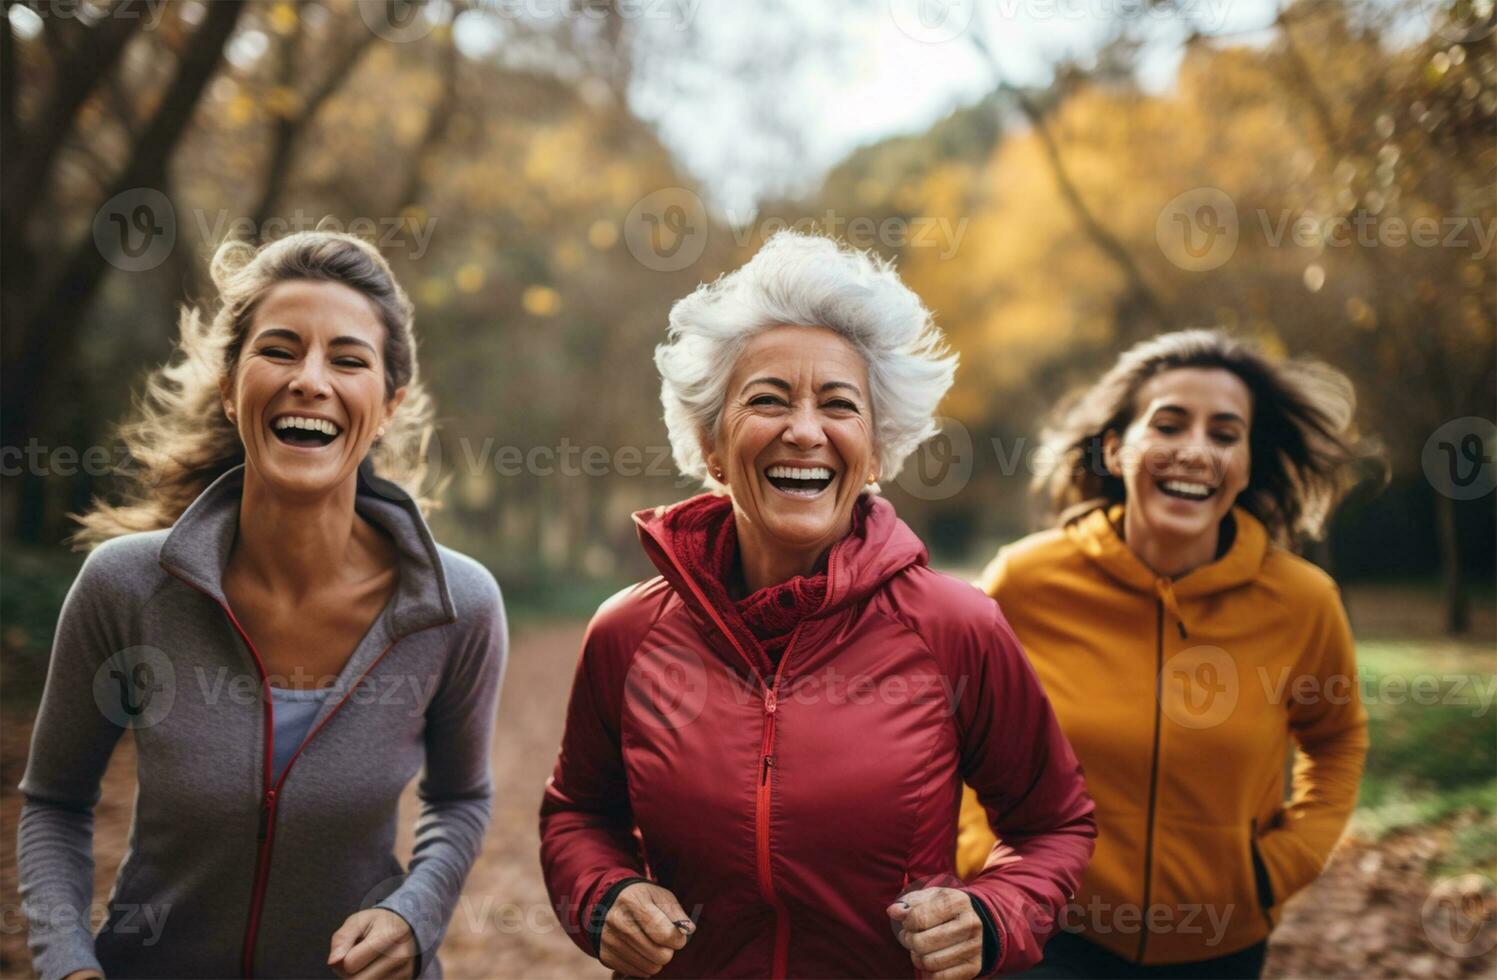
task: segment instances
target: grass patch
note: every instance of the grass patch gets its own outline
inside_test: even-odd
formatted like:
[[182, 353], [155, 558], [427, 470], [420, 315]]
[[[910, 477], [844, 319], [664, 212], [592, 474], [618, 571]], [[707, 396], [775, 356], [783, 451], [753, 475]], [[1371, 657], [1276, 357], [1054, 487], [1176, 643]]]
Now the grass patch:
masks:
[[[1488, 808], [1484, 813], [1478, 812], [1469, 824], [1458, 829], [1454, 834], [1449, 851], [1431, 871], [1435, 877], [1476, 871], [1497, 877], [1497, 821], [1491, 820], [1492, 804], [1489, 798]], [[1497, 789], [1491, 794], [1497, 797]]]
[[1437, 640], [1425, 642], [1359, 642], [1358, 653], [1364, 701], [1368, 712], [1371, 744], [1353, 827], [1359, 834], [1376, 838], [1392, 832], [1454, 820], [1471, 824], [1457, 832], [1448, 860], [1469, 869], [1497, 866], [1497, 827], [1491, 820], [1497, 812], [1497, 711], [1491, 701], [1497, 689], [1497, 652], [1488, 646], [1468, 642]]
[[0, 703], [9, 708], [22, 708], [29, 712], [38, 700], [45, 677], [52, 638], [61, 606], [83, 560], [83, 555], [56, 549], [32, 549], [10, 545], [0, 550]]

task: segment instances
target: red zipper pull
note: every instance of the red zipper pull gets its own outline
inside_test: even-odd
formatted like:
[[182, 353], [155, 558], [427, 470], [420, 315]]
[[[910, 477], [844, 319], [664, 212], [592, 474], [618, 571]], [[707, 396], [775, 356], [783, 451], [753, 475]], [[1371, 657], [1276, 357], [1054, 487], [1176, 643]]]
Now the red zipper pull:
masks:
[[267, 838], [270, 821], [270, 816], [274, 806], [277, 791], [273, 788], [268, 790], [260, 808], [260, 816], [258, 834], [258, 840], [263, 841]]
[[775, 689], [770, 689], [767, 694], [765, 701], [765, 709], [767, 714], [774, 714], [777, 709], [777, 697]]
[[761, 784], [767, 783], [771, 769], [773, 765], [773, 755], [765, 755], [761, 778]]

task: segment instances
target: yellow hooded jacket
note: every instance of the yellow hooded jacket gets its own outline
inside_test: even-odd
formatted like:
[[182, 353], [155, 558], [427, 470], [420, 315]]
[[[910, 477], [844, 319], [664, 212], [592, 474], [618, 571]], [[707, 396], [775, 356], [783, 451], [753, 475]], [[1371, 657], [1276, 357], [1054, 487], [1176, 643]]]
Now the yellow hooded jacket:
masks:
[[[1270, 543], [1263, 524], [1240, 508], [1234, 509], [1235, 536], [1223, 557], [1173, 580], [1157, 577], [1121, 539], [1122, 505], [1092, 510], [1063, 527], [1036, 534], [1000, 551], [978, 584], [999, 603], [1023, 645], [1085, 770], [1099, 828], [1096, 852], [1063, 925], [1133, 962], [1152, 965], [1196, 961], [1230, 954], [1266, 938], [1281, 904], [1319, 875], [1354, 806], [1368, 741], [1349, 626], [1334, 582], [1316, 566]], [[969, 788], [963, 799], [957, 865], [963, 879], [977, 872], [994, 853], [989, 821]], [[1284, 801], [1289, 740], [1295, 743], [1291, 801]]]

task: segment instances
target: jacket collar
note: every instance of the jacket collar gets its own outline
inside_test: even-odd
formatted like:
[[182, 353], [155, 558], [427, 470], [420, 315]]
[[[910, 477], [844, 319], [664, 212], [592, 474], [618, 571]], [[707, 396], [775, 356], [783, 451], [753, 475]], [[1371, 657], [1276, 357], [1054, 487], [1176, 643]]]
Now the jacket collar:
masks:
[[[928, 563], [927, 549], [907, 524], [897, 517], [892, 505], [885, 498], [866, 493], [853, 505], [865, 510], [856, 530], [834, 544], [828, 557], [828, 597], [821, 609], [822, 614], [863, 599], [878, 589], [892, 576], [910, 565]], [[652, 562], [670, 579], [679, 574], [670, 527], [670, 513], [676, 509], [701, 500], [705, 494], [677, 504], [642, 510], [633, 515], [641, 542]], [[729, 497], [719, 496], [725, 509], [731, 506]]]
[[1154, 594], [1167, 587], [1179, 599], [1216, 594], [1249, 583], [1258, 576], [1269, 549], [1268, 535], [1262, 523], [1242, 507], [1234, 507], [1230, 513], [1236, 527], [1234, 538], [1226, 554], [1173, 580], [1162, 577], [1145, 565], [1127, 545], [1118, 530], [1123, 524], [1124, 504], [1100, 506], [1067, 523], [1065, 530], [1070, 540], [1090, 559], [1114, 579], [1134, 591]]
[[[862, 520], [855, 522], [855, 530], [834, 544], [827, 557], [827, 597], [818, 611], [808, 620], [825, 620], [829, 614], [866, 599], [907, 566], [928, 564], [927, 549], [906, 523], [896, 516], [893, 506], [884, 498], [866, 493], [853, 505], [862, 509]], [[648, 557], [699, 622], [712, 627], [707, 633], [736, 646], [730, 624], [724, 623], [721, 611], [714, 609], [698, 583], [694, 583], [677, 551], [685, 545], [676, 541], [671, 516], [678, 507], [704, 507], [704, 498], [713, 498], [713, 506], [726, 512], [721, 519], [732, 520], [730, 497], [704, 494], [674, 505], [641, 510], [633, 515], [640, 541]], [[749, 651], [740, 650], [752, 667], [754, 659]]]
[[[396, 637], [456, 621], [456, 613], [437, 545], [415, 502], [396, 485], [375, 475], [367, 462], [359, 467], [355, 506], [358, 513], [389, 534], [397, 550], [398, 582], [389, 606], [390, 625]], [[173, 525], [160, 550], [161, 567], [228, 606], [222, 581], [237, 533], [245, 467], [243, 463], [224, 473], [199, 495]]]

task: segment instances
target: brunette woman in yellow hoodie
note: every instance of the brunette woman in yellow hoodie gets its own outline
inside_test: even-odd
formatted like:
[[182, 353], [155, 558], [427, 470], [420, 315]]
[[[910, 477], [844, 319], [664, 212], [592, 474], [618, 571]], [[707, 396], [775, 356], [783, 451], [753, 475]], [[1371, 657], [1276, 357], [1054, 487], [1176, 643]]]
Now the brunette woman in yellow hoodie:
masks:
[[[1323, 366], [1275, 361], [1218, 331], [1193, 330], [1164, 335], [1137, 345], [1061, 415], [1046, 440], [1060, 466], [1035, 478], [1055, 525], [1000, 551], [978, 584], [998, 600], [1032, 661], [1085, 771], [1099, 827], [1095, 856], [1036, 977], [1257, 977], [1279, 907], [1320, 873], [1354, 806], [1367, 745], [1366, 718], [1358, 693], [1353, 643], [1336, 585], [1323, 571], [1286, 549], [1297, 538], [1318, 534], [1346, 484], [1353, 392], [1343, 376]], [[994, 841], [981, 805], [969, 790], [962, 806], [958, 861], [963, 876], [1012, 857]], [[1293, 745], [1292, 793], [1286, 798], [1286, 760]]]

